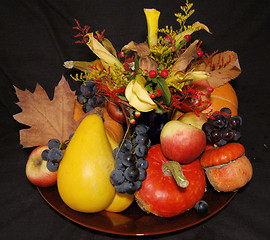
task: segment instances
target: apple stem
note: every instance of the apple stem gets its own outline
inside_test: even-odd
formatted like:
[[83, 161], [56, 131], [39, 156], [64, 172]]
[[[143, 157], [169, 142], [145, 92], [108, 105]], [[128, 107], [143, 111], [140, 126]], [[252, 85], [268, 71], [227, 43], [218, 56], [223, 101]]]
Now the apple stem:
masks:
[[165, 176], [173, 176], [174, 180], [176, 181], [177, 185], [183, 188], [185, 188], [189, 185], [189, 181], [186, 178], [183, 173], [182, 168], [179, 162], [173, 161], [166, 161], [164, 164], [163, 162], [162, 169]]

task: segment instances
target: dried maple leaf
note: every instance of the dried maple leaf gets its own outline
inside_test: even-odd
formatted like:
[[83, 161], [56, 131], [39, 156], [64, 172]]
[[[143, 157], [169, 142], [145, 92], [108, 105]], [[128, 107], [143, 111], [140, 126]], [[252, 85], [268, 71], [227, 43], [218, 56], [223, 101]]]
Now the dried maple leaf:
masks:
[[236, 78], [241, 72], [240, 63], [239, 65], [238, 57], [236, 53], [232, 51], [226, 51], [221, 53], [220, 53], [213, 56], [210, 60], [206, 62], [202, 62], [197, 68], [196, 66], [196, 70], [206, 71], [206, 72], [210, 73], [210, 78], [209, 76], [208, 81], [211, 87], [216, 88], [223, 85], [227, 83], [231, 80]]
[[61, 80], [56, 87], [54, 92], [54, 96], [51, 101], [44, 89], [37, 83], [36, 90], [32, 93], [27, 90], [23, 91], [15, 87], [16, 93], [19, 100], [17, 104], [23, 111], [13, 116], [16, 120], [23, 124], [30, 126], [30, 128], [20, 130], [20, 143], [25, 147], [32, 147], [40, 145], [47, 145], [48, 141], [53, 138], [57, 138], [62, 142], [68, 139], [70, 134], [74, 132], [78, 125], [75, 121], [73, 115], [73, 110], [75, 95], [75, 91], [71, 91], [68, 83], [64, 77], [62, 76]]

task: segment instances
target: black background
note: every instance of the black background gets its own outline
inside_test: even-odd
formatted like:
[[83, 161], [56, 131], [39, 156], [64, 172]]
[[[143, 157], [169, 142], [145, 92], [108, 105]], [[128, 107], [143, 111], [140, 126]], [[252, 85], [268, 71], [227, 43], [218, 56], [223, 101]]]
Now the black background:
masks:
[[[46, 204], [36, 189], [27, 179], [25, 173], [25, 166], [31, 149], [22, 149], [19, 143], [19, 129], [23, 126], [12, 118], [20, 109], [16, 104], [17, 99], [13, 85], [19, 88], [34, 91], [37, 82], [41, 84], [51, 97], [54, 88], [65, 71], [63, 62], [69, 60], [80, 60], [91, 61], [94, 57], [86, 45], [74, 43], [76, 31], [71, 28], [75, 25], [74, 18], [78, 19], [81, 25], [91, 25], [91, 32], [106, 29], [105, 36], [109, 38], [118, 51], [130, 41], [144, 42], [147, 32], [146, 23], [143, 8], [155, 8], [161, 11], [159, 26], [173, 25], [177, 29], [174, 13], [180, 11], [180, 5], [184, 5], [184, 1], [175, 0], [165, 1], [158, 0], [134, 1], [115, 0], [111, 1], [94, 0], [64, 1], [9, 0], [1, 1], [0, 14], [0, 123], [1, 130], [0, 139], [0, 233], [1, 239], [132, 239], [136, 238], [116, 236], [85, 228], [64, 218]], [[252, 163], [254, 170], [253, 180], [240, 191], [228, 206], [212, 218], [200, 224], [185, 230], [159, 236], [145, 237], [149, 239], [227, 239], [267, 239], [270, 233], [269, 199], [270, 201], [269, 174], [270, 162], [269, 155], [270, 139], [269, 108], [269, 38], [268, 40], [270, 2], [266, 0], [262, 1], [234, 0], [203, 0], [194, 2], [196, 12], [188, 21], [188, 25], [198, 21], [208, 25], [213, 35], [202, 31], [193, 35], [203, 41], [202, 50], [210, 54], [216, 50], [223, 51], [228, 50], [237, 51], [243, 73], [235, 80], [231, 82], [239, 98], [239, 113], [244, 119], [241, 142], [246, 147], [246, 154]]]

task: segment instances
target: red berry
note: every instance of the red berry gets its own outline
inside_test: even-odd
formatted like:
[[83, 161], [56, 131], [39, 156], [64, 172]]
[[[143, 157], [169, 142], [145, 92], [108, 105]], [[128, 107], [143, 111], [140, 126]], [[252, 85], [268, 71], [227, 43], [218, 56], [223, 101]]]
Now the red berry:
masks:
[[184, 38], [186, 41], [187, 42], [189, 42], [191, 40], [191, 36], [189, 35], [185, 35]]
[[197, 51], [197, 52], [200, 58], [203, 54], [203, 51], [199, 48]]
[[213, 92], [214, 90], [214, 88], [212, 87], [208, 87], [207, 90], [209, 93]]
[[161, 76], [163, 77], [167, 77], [168, 75], [168, 70], [166, 69], [162, 69], [161, 72]]
[[135, 124], [136, 122], [136, 120], [135, 119], [131, 119], [130, 122], [131, 124]]
[[157, 97], [161, 97], [162, 93], [162, 92], [160, 89], [156, 90], [157, 96]]
[[151, 93], [150, 95], [150, 99], [151, 97], [152, 99], [156, 97], [155, 93]]
[[157, 72], [155, 70], [151, 70], [150, 72], [149, 70], [149, 77], [151, 78], [155, 78], [157, 76]]
[[140, 118], [141, 112], [137, 111], [136, 110], [135, 115], [138, 119], [139, 116]]
[[123, 58], [124, 56], [124, 52], [120, 52], [119, 55], [120, 58]]

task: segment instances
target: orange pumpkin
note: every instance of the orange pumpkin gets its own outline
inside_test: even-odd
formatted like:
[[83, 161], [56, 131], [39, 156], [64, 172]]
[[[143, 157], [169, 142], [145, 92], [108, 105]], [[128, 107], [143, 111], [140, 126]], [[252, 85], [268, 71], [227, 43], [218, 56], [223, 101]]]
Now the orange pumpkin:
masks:
[[204, 152], [201, 157], [200, 162], [205, 171], [207, 177], [210, 183], [216, 191], [220, 191], [227, 192], [234, 191], [244, 186], [251, 180], [253, 172], [252, 166], [249, 160], [245, 155], [245, 150], [242, 144], [238, 143], [230, 143], [220, 147], [215, 147]]
[[102, 116], [104, 120], [104, 127], [106, 131], [110, 136], [110, 137], [118, 143], [121, 141], [124, 135], [124, 131], [122, 125], [116, 121], [111, 118], [108, 113], [105, 107], [99, 107], [91, 111], [90, 113], [86, 114], [85, 113], [82, 108], [82, 106], [76, 99], [74, 105], [74, 119], [77, 121], [81, 121], [83, 116], [85, 116], [89, 114], [97, 114]]
[[212, 113], [216, 111], [220, 111], [223, 107], [227, 107], [231, 109], [232, 113], [232, 116], [234, 116], [238, 115], [238, 99], [236, 94], [232, 86], [228, 83], [225, 84], [215, 89], [214, 90], [211, 94], [210, 100], [211, 104], [207, 109], [202, 112], [207, 113], [211, 112]]

